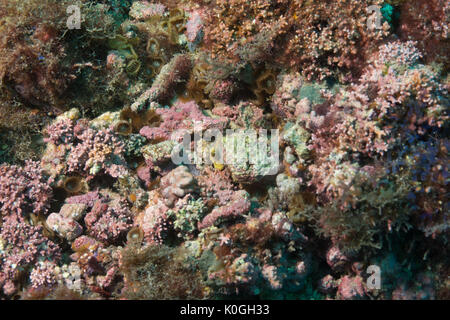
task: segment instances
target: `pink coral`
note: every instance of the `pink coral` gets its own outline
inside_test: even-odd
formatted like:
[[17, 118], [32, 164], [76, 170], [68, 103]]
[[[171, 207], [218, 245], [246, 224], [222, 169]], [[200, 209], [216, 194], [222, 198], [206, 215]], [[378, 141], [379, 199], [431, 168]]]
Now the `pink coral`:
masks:
[[46, 287], [51, 287], [57, 283], [55, 272], [55, 268], [58, 266], [53, 262], [49, 261], [45, 261], [37, 264], [35, 268], [32, 271], [30, 275], [30, 280], [33, 288]]
[[11, 214], [3, 219], [1, 228], [0, 239], [3, 243], [4, 248], [0, 252], [0, 288], [3, 288], [4, 293], [10, 295], [17, 289], [14, 283], [17, 273], [21, 270], [31, 270], [36, 267], [38, 262], [49, 261], [55, 263], [59, 261], [61, 257], [61, 252], [59, 247], [54, 243], [42, 235], [42, 226], [31, 226], [24, 221], [24, 219], [16, 214]]
[[232, 182], [231, 175], [228, 171], [216, 171], [206, 167], [204, 174], [198, 176], [198, 181], [201, 188], [201, 192], [204, 197], [209, 198], [217, 199], [220, 206], [225, 205], [230, 201], [233, 195], [237, 188]]
[[73, 172], [86, 173], [89, 175], [95, 175], [103, 170], [106, 173], [113, 177], [120, 177], [124, 176], [128, 173], [127, 166], [124, 156], [124, 144], [114, 132], [110, 129], [95, 131], [94, 129], [88, 128], [76, 137], [80, 140], [80, 143], [72, 146], [67, 162], [68, 172]]
[[169, 209], [159, 197], [153, 192], [150, 196], [151, 201], [147, 209], [139, 214], [134, 222], [143, 230], [144, 235], [144, 239], [147, 243], [152, 244], [162, 244], [165, 236], [171, 225], [167, 212]]
[[108, 202], [104, 201], [97, 201], [89, 213], [85, 216], [84, 220], [87, 229], [87, 233], [96, 239], [103, 242], [110, 243], [114, 242], [126, 233], [132, 226], [131, 213], [125, 200], [120, 199], [116, 199]]
[[344, 277], [340, 279], [340, 284], [339, 282], [337, 297], [340, 299], [346, 300], [357, 299], [361, 299], [365, 297], [366, 293], [364, 282], [363, 278], [359, 276], [352, 277], [348, 276], [344, 276]]
[[47, 137], [44, 138], [44, 141], [48, 143], [49, 142], [53, 143], [57, 145], [62, 144], [66, 144], [72, 142], [74, 138], [74, 125], [73, 121], [69, 119], [65, 118], [58, 120], [51, 124], [52, 125], [47, 126], [45, 130]]
[[11, 213], [28, 214], [33, 213], [38, 214], [47, 212], [52, 197], [51, 178], [49, 181], [43, 174], [42, 169], [38, 162], [27, 161], [24, 167], [2, 164], [0, 167], [0, 202], [2, 213], [5, 214]]

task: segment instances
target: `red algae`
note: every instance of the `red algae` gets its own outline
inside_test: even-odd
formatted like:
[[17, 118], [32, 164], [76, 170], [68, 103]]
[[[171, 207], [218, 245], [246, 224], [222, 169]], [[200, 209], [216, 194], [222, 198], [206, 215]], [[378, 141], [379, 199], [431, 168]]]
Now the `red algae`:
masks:
[[[434, 0], [391, 1], [213, 0], [106, 1], [0, 0], [0, 299], [326, 299], [347, 300], [448, 299], [448, 187], [449, 152], [448, 1]], [[81, 20], [67, 14], [69, 4], [84, 13]]]

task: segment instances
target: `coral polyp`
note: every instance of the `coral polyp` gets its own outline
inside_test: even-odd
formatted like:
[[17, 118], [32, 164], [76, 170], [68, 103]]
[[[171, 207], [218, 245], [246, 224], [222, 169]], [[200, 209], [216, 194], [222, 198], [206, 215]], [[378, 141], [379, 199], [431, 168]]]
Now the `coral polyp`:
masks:
[[75, 176], [70, 176], [72, 177], [68, 177], [63, 180], [63, 187], [66, 192], [70, 194], [76, 194], [80, 192], [83, 188], [83, 181], [81, 177]]
[[132, 132], [132, 124], [129, 122], [125, 120], [120, 120], [122, 121], [118, 121], [114, 126], [114, 131], [119, 134], [125, 136], [130, 135]]
[[[306, 0], [125, 0], [121, 1], [67, 0], [0, 0], [0, 300], [9, 299], [338, 299], [448, 299], [449, 185], [449, 2], [442, 0], [383, 1], [379, 0], [312, 1]], [[80, 17], [69, 14], [70, 9], [80, 9]]]

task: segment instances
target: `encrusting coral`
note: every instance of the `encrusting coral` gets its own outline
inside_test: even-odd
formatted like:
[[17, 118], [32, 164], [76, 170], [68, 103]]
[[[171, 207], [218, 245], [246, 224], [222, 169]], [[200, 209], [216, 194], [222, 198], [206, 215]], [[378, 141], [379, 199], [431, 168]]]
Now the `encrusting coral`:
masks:
[[[448, 187], [449, 151], [448, 0], [379, 1], [283, 0], [77, 1], [83, 13], [79, 28], [69, 29], [67, 7], [71, 1], [0, 1], [0, 299], [359, 299], [448, 299]], [[368, 266], [379, 266], [383, 277], [381, 290], [370, 288]]]

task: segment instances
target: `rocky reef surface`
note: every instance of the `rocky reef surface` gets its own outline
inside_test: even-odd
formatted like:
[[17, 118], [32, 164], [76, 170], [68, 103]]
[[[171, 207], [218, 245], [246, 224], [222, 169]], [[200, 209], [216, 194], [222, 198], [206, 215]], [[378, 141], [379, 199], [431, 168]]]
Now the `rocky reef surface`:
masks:
[[450, 299], [449, 226], [449, 41], [450, 5], [446, 0], [348, 0], [342, 1], [274, 0], [148, 0], [0, 0], [0, 299]]

